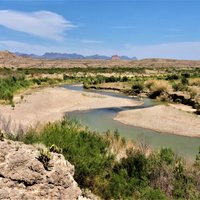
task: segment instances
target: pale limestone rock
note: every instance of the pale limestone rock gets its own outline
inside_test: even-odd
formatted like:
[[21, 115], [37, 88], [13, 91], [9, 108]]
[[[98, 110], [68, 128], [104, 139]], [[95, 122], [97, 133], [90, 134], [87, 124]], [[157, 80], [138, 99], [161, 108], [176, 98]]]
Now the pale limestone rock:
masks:
[[16, 142], [8, 140], [3, 140], [5, 141], [0, 141], [0, 199], [7, 200], [5, 199], [18, 200], [60, 200], [71, 200], [75, 199], [84, 200], [88, 200], [88, 198], [82, 196], [82, 192], [73, 178], [74, 172], [74, 167], [67, 161], [65, 159], [63, 155], [55, 153], [51, 153], [50, 167], [47, 171], [41, 162], [37, 159], [39, 155], [39, 150], [35, 147], [30, 145], [26, 145], [20, 142]]

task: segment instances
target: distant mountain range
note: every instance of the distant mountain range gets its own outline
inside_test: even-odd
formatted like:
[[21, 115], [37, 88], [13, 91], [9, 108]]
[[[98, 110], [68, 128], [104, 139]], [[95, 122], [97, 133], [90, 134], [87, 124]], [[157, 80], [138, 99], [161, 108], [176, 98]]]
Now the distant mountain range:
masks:
[[[107, 56], [103, 55], [101, 55], [95, 54], [97, 55], [84, 56], [80, 54], [72, 53], [74, 54], [64, 53], [49, 52], [42, 55], [41, 56], [33, 54], [29, 54], [17, 52], [13, 53], [18, 56], [27, 57], [43, 59], [88, 59], [105, 60], [111, 60], [112, 57]], [[137, 60], [137, 58], [136, 57], [120, 56], [119, 55], [120, 60]]]

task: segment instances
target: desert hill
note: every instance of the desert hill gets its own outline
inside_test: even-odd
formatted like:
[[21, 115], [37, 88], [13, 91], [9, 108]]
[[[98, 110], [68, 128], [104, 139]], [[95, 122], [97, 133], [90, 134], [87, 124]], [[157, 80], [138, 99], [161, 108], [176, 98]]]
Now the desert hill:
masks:
[[[100, 55], [98, 54], [86, 56], [80, 54], [74, 53], [64, 53], [50, 52], [46, 52], [46, 53], [42, 55], [28, 54], [24, 53], [16, 52], [14, 54], [19, 56], [26, 57], [36, 58], [47, 59], [87, 59], [104, 60], [111, 60], [112, 57], [104, 55]], [[137, 60], [137, 58], [136, 57], [120, 56], [119, 55], [120, 60]]]
[[78, 67], [82, 68], [93, 67], [127, 67], [145, 67], [150, 68], [157, 67], [155, 68], [164, 67], [200, 67], [200, 61], [185, 60], [165, 59], [159, 59], [153, 58], [153, 59], [131, 60], [107, 60], [85, 59], [43, 59], [27, 57], [19, 56], [7, 51], [0, 51], [0, 68], [56, 68], [69, 68]]

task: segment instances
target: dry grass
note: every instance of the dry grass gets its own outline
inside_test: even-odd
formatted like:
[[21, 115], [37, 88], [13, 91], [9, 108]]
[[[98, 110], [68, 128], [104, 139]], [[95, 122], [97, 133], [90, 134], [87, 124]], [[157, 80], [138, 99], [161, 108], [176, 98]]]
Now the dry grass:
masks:
[[133, 140], [127, 140], [119, 135], [118, 131], [116, 130], [113, 135], [110, 131], [107, 131], [103, 137], [109, 142], [110, 146], [111, 153], [112, 153], [117, 156], [116, 157], [117, 160], [121, 160], [123, 158], [127, 157], [127, 151], [130, 149], [138, 149], [137, 145], [136, 144]]
[[148, 91], [155, 92], [159, 91], [162, 92], [168, 92], [172, 90], [172, 88], [170, 84], [169, 85], [168, 81], [162, 80], [150, 80], [145, 82], [145, 87], [146, 87], [150, 90]]
[[190, 97], [190, 98], [195, 99], [195, 101], [200, 103], [200, 87], [196, 86], [189, 86], [189, 90], [188, 90]]
[[194, 78], [189, 80], [189, 85], [192, 86], [200, 86], [200, 78]]

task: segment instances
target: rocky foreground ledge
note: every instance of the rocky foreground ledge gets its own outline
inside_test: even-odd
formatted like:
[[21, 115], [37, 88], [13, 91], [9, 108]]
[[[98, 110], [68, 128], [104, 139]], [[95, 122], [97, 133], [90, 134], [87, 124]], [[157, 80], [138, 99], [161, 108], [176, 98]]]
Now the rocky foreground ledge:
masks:
[[8, 140], [3, 140], [5, 141], [0, 141], [0, 199], [23, 200], [36, 200], [41, 199], [50, 200], [72, 200], [76, 199], [81, 200], [92, 199], [84, 197], [81, 190], [78, 186], [73, 177], [74, 173], [74, 167], [67, 161], [65, 159], [63, 155], [55, 153], [50, 153], [51, 157], [48, 169], [45, 169], [44, 163], [40, 161], [39, 157], [41, 153], [39, 147], [24, 144], [20, 142], [16, 142]]

